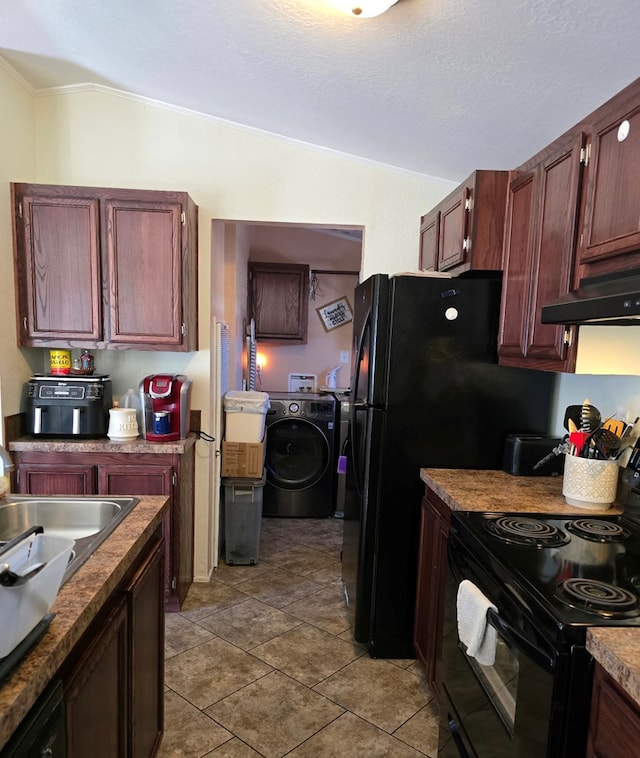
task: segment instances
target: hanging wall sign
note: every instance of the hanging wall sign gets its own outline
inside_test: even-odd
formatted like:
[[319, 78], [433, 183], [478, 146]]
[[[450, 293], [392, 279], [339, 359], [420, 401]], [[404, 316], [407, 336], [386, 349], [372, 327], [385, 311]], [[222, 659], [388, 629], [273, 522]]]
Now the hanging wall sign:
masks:
[[326, 331], [330, 331], [352, 321], [353, 317], [352, 311], [346, 296], [316, 309], [319, 316]]

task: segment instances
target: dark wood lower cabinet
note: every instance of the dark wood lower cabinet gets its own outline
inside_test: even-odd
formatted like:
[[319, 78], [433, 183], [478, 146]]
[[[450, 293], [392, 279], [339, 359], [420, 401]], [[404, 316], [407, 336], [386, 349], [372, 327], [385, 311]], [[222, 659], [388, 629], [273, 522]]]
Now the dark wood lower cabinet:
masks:
[[137, 758], [155, 755], [159, 747], [164, 729], [164, 572], [164, 545], [159, 544], [138, 571], [128, 589], [129, 639], [130, 661], [129, 676], [130, 710], [130, 755]]
[[67, 758], [150, 758], [157, 753], [163, 734], [164, 644], [163, 572], [164, 542], [159, 529], [134, 570], [114, 593], [102, 612], [80, 641], [71, 656], [68, 671], [63, 675], [68, 751]]
[[432, 693], [438, 701], [442, 701], [441, 685], [436, 676], [436, 662], [440, 656], [443, 615], [444, 584], [447, 560], [447, 544], [451, 509], [431, 490], [427, 489], [422, 505], [414, 633], [414, 649], [418, 660], [423, 670]]
[[586, 758], [630, 758], [640, 746], [640, 708], [618, 684], [604, 670], [600, 665], [596, 663], [595, 671]]
[[191, 445], [182, 453], [126, 453], [15, 451], [13, 455], [18, 475], [18, 491], [23, 494], [44, 495], [100, 495], [125, 496], [164, 495], [170, 497], [170, 505], [165, 516], [166, 559], [165, 564], [165, 610], [178, 612], [193, 580], [195, 447]]
[[85, 758], [90, 755], [99, 758], [115, 758], [126, 755], [127, 738], [126, 731], [127, 709], [126, 669], [127, 661], [127, 610], [125, 598], [121, 598], [111, 613], [107, 616], [77, 662], [65, 686], [65, 702], [68, 758]]

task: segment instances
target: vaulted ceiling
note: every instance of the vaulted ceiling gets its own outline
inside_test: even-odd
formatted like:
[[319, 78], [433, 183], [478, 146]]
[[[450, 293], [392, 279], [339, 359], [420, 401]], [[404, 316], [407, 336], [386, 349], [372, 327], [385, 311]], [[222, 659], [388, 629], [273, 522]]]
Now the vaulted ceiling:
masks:
[[327, 0], [40, 0], [6, 0], [0, 4], [0, 54], [36, 89], [87, 83], [108, 86], [263, 131], [427, 175], [458, 181], [476, 168], [508, 168], [516, 166], [640, 75], [640, 3], [616, 0], [400, 0], [379, 18], [359, 19], [343, 15]]

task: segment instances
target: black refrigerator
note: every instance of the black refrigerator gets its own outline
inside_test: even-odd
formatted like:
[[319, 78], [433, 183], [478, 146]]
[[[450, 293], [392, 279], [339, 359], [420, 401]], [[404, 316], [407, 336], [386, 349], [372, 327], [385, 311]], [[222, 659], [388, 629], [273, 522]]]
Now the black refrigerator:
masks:
[[415, 658], [412, 644], [421, 501], [425, 488], [419, 477], [419, 468], [501, 469], [504, 442], [508, 433], [548, 433], [555, 378], [553, 373], [497, 366], [496, 346], [499, 320], [501, 281], [498, 274], [485, 278], [445, 278], [415, 275], [389, 276], [377, 273], [355, 289], [353, 355], [342, 560], [343, 586], [356, 640], [366, 644], [372, 658]]

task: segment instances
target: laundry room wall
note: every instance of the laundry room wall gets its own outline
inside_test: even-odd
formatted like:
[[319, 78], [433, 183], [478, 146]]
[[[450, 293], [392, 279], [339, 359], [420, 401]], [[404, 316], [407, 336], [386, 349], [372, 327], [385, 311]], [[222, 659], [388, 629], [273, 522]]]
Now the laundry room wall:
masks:
[[[248, 227], [250, 245], [249, 262], [261, 262], [306, 264], [319, 272], [310, 292], [309, 303], [307, 345], [282, 345], [274, 343], [258, 343], [258, 353], [265, 361], [259, 377], [258, 388], [268, 392], [286, 392], [289, 388], [289, 373], [314, 374], [317, 378], [316, 388], [325, 385], [327, 373], [335, 366], [340, 366], [336, 376], [337, 387], [349, 387], [351, 360], [352, 323], [348, 323], [327, 332], [318, 314], [317, 309], [340, 298], [346, 297], [352, 309], [354, 291], [359, 279], [358, 275], [345, 272], [359, 272], [361, 267], [362, 245], [360, 241], [344, 238], [325, 232], [298, 226], [258, 225]], [[340, 353], [347, 351], [349, 363], [340, 363]], [[339, 271], [346, 274], [325, 274], [321, 271]]]

